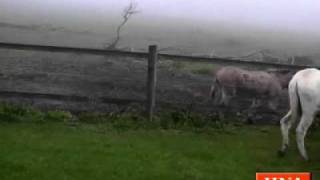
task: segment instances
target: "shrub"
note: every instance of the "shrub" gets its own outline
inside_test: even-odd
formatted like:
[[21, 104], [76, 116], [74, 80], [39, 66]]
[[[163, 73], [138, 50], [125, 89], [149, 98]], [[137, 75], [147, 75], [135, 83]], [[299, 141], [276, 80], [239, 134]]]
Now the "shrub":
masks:
[[228, 121], [224, 119], [219, 118], [219, 116], [215, 115], [203, 115], [199, 113], [196, 113], [190, 112], [186, 110], [177, 110], [168, 113], [164, 113], [160, 115], [160, 127], [164, 129], [172, 129], [170, 128], [176, 129], [187, 128], [200, 129], [209, 127], [210, 128], [218, 129], [222, 129], [227, 125]]
[[63, 122], [67, 122], [71, 121], [73, 117], [71, 113], [70, 112], [62, 111], [55, 110], [53, 111], [48, 111], [45, 116], [45, 119], [49, 121]]
[[10, 122], [15, 122], [20, 121], [26, 117], [29, 111], [29, 108], [23, 106], [13, 105], [5, 103], [1, 103], [0, 106], [0, 119], [1, 121]]
[[[224, 129], [228, 122], [227, 120], [221, 118], [217, 115], [205, 116], [201, 114], [192, 112], [185, 109], [179, 109], [169, 112], [163, 112], [154, 117], [153, 121], [148, 120], [138, 112], [126, 112], [98, 113], [81, 113], [77, 116], [77, 120], [84, 123], [99, 124], [103, 129], [107, 127], [119, 131], [123, 131], [141, 129], [155, 129], [159, 128], [166, 129], [181, 129], [190, 128], [194, 130], [200, 130], [204, 128]], [[70, 112], [54, 110], [53, 111], [43, 112], [34, 108], [26, 106], [21, 106], [5, 104], [0, 104], [0, 121], [13, 122], [23, 121], [36, 122], [44, 122], [48, 121], [61, 122], [74, 122], [74, 116]]]
[[20, 105], [16, 105], [4, 103], [0, 103], [0, 121], [11, 122], [29, 121], [30, 122], [43, 122], [47, 120], [52, 121], [56, 121], [65, 122], [70, 121], [72, 117], [71, 113], [63, 111], [49, 111], [46, 113], [39, 110], [35, 108], [28, 106]]
[[78, 119], [80, 122], [89, 123], [93, 123], [93, 124], [97, 123], [101, 123], [105, 121], [106, 121], [105, 116], [102, 114], [95, 113], [83, 112], [85, 113], [81, 113], [78, 115]]

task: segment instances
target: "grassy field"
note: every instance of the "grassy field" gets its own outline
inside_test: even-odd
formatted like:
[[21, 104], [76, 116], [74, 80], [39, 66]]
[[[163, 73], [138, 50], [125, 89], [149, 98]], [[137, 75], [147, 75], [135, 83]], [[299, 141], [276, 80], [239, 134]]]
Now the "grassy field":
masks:
[[308, 136], [307, 145], [312, 160], [306, 163], [299, 157], [296, 149], [293, 145], [287, 156], [280, 158], [275, 155], [280, 143], [280, 134], [277, 126], [228, 126], [222, 129], [211, 129], [185, 130], [153, 128], [125, 129], [120, 130], [105, 124], [94, 124], [82, 123], [71, 126], [62, 122], [47, 122], [43, 123], [35, 122], [0, 122], [0, 176], [2, 180], [23, 179], [75, 179], [79, 180], [96, 179], [222, 179], [238, 180], [254, 179], [256, 171], [312, 171], [316, 180], [320, 177], [320, 152], [320, 132], [313, 132]]
[[206, 117], [181, 111], [164, 114], [155, 118], [154, 122], [148, 122], [138, 114], [132, 113], [116, 113], [104, 114], [86, 113], [75, 115], [61, 111], [40, 111], [30, 107], [13, 106], [0, 103], [0, 180], [27, 179], [39, 180], [54, 179], [82, 180], [93, 179], [182, 179], [233, 179], [237, 180], [254, 179], [256, 171], [312, 171], [316, 180], [320, 177], [320, 140], [320, 133], [315, 127], [307, 136], [307, 146], [311, 160], [307, 162], [303, 161], [298, 154], [297, 149], [293, 146], [285, 157], [281, 158], [277, 157], [276, 152], [280, 145], [280, 137], [279, 126], [263, 126], [245, 125], [239, 122], [227, 123], [214, 117]]

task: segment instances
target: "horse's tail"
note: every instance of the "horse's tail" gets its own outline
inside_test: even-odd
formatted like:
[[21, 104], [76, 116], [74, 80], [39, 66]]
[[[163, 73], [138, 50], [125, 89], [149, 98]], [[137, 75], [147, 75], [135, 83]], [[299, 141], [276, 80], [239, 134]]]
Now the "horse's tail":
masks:
[[294, 119], [294, 121], [299, 117], [301, 116], [301, 103], [299, 93], [298, 82], [296, 81], [292, 82], [290, 82], [288, 90], [289, 92], [290, 107], [292, 115], [291, 113], [291, 117], [293, 121]]

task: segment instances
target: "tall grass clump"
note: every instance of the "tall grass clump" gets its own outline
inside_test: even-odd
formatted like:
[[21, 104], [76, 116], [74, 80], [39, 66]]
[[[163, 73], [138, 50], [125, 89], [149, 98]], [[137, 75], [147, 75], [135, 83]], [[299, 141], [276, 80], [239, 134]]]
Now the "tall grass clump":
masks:
[[43, 122], [50, 121], [63, 122], [67, 122], [71, 120], [73, 116], [70, 112], [64, 111], [55, 110], [47, 111], [45, 112], [31, 106], [25, 105], [20, 105], [4, 103], [0, 103], [0, 122]]
[[44, 115], [42, 112], [35, 109], [31, 107], [23, 105], [17, 105], [5, 103], [0, 103], [0, 121], [5, 122], [11, 122], [30, 121], [43, 121], [44, 119]]
[[36, 122], [40, 123], [51, 122], [57, 122], [68, 123], [75, 125], [79, 123], [97, 125], [96, 127], [100, 127], [105, 130], [110, 129], [118, 131], [124, 131], [142, 129], [148, 130], [153, 129], [193, 130], [200, 131], [204, 129], [215, 129], [224, 130], [227, 125], [234, 121], [226, 118], [222, 118], [215, 114], [207, 115], [192, 112], [192, 111], [184, 109], [179, 109], [162, 112], [157, 113], [152, 122], [150, 121], [140, 112], [113, 112], [107, 113], [85, 112], [74, 115], [67, 111], [56, 110], [42, 111], [30, 106], [16, 105], [1, 103], [0, 106], [0, 122]]
[[223, 119], [218, 116], [218, 115], [214, 114], [206, 115], [198, 113], [196, 113], [181, 109], [182, 110], [169, 111], [171, 112], [163, 113], [161, 114], [159, 120], [160, 118], [160, 127], [164, 129], [189, 129], [200, 130], [206, 128], [223, 129], [227, 126], [230, 121], [230, 120]]

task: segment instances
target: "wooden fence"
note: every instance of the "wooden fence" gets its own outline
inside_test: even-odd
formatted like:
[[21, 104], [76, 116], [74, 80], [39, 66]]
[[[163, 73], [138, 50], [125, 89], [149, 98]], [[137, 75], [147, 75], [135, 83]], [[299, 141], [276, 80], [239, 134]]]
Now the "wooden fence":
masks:
[[[124, 56], [141, 58], [148, 59], [148, 72], [146, 75], [147, 82], [146, 83], [147, 90], [146, 95], [146, 99], [124, 99], [105, 97], [101, 97], [98, 101], [104, 103], [123, 104], [127, 104], [133, 102], [145, 104], [147, 117], [151, 120], [153, 115], [156, 103], [156, 99], [157, 69], [157, 64], [159, 58], [160, 62], [163, 59], [169, 59], [175, 61], [198, 62], [212, 63], [224, 66], [242, 66], [258, 68], [266, 68], [287, 69], [291, 69], [296, 70], [310, 67], [310, 66], [283, 64], [263, 62], [253, 62], [234, 59], [199, 57], [165, 54], [159, 54], [156, 45], [149, 46], [149, 53], [139, 52], [135, 52], [117, 51], [100, 49], [82, 48], [71, 47], [49, 46], [26, 44], [9, 43], [5, 42], [0, 42], [0, 48], [5, 49], [25, 50], [36, 51], [54, 52], [73, 53], [80, 54], [103, 55], [101, 56], [107, 55]], [[19, 92], [0, 91], [0, 96], [28, 97], [31, 98], [44, 98], [58, 100], [66, 100], [84, 102], [90, 101], [90, 97], [76, 96], [71, 96], [55, 94], [50, 94]], [[164, 102], [158, 102], [161, 103], [166, 103]]]

